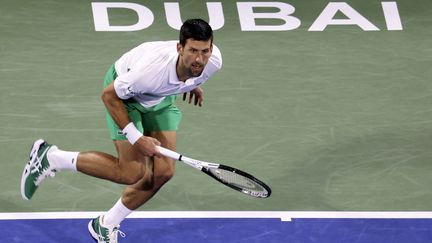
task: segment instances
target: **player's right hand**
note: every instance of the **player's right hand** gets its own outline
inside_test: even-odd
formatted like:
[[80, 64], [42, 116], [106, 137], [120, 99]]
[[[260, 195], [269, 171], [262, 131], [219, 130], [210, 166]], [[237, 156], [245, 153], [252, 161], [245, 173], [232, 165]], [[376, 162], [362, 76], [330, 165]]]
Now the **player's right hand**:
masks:
[[156, 146], [160, 146], [161, 144], [158, 140], [152, 137], [147, 136], [143, 136], [139, 138], [134, 145], [134, 147], [138, 152], [139, 154], [150, 157], [154, 156], [158, 157], [162, 157], [161, 156], [158, 149], [157, 150]]

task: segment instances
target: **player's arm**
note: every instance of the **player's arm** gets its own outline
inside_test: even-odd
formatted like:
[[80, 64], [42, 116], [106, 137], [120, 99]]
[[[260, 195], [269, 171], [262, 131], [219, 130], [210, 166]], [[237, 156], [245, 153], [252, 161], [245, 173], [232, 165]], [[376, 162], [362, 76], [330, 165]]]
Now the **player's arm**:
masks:
[[143, 135], [134, 125], [130, 120], [126, 109], [122, 100], [118, 96], [114, 88], [114, 81], [102, 91], [101, 98], [106, 108], [110, 114], [113, 119], [126, 136], [131, 144], [141, 153], [146, 156], [160, 156], [158, 151], [155, 145], [160, 145], [160, 142], [154, 138]]

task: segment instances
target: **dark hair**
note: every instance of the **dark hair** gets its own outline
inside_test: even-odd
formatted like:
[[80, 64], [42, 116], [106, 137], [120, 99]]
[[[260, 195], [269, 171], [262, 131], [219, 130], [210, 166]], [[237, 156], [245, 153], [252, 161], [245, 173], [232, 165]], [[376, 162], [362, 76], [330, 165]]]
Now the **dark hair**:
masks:
[[179, 41], [182, 46], [185, 46], [187, 39], [191, 38], [195, 40], [202, 41], [206, 41], [210, 40], [213, 41], [213, 31], [210, 25], [205, 21], [201, 19], [187, 19], [183, 24], [180, 30]]

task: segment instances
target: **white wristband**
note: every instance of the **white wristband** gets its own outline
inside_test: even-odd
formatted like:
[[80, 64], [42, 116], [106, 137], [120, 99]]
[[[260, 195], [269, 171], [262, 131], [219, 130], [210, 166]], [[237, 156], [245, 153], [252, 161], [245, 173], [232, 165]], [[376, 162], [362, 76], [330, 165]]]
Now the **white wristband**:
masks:
[[131, 122], [127, 125], [126, 125], [122, 131], [122, 132], [127, 138], [129, 142], [133, 145], [134, 145], [139, 138], [143, 136], [143, 134], [137, 129], [133, 123], [134, 122]]

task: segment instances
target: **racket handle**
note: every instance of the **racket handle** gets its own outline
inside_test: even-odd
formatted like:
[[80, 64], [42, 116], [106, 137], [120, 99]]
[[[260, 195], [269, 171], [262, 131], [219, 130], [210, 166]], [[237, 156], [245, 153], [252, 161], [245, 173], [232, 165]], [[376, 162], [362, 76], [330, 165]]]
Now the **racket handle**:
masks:
[[170, 158], [177, 160], [181, 160], [182, 155], [178, 153], [168, 149], [164, 148], [160, 146], [156, 146], [156, 147], [162, 155], [163, 155]]

